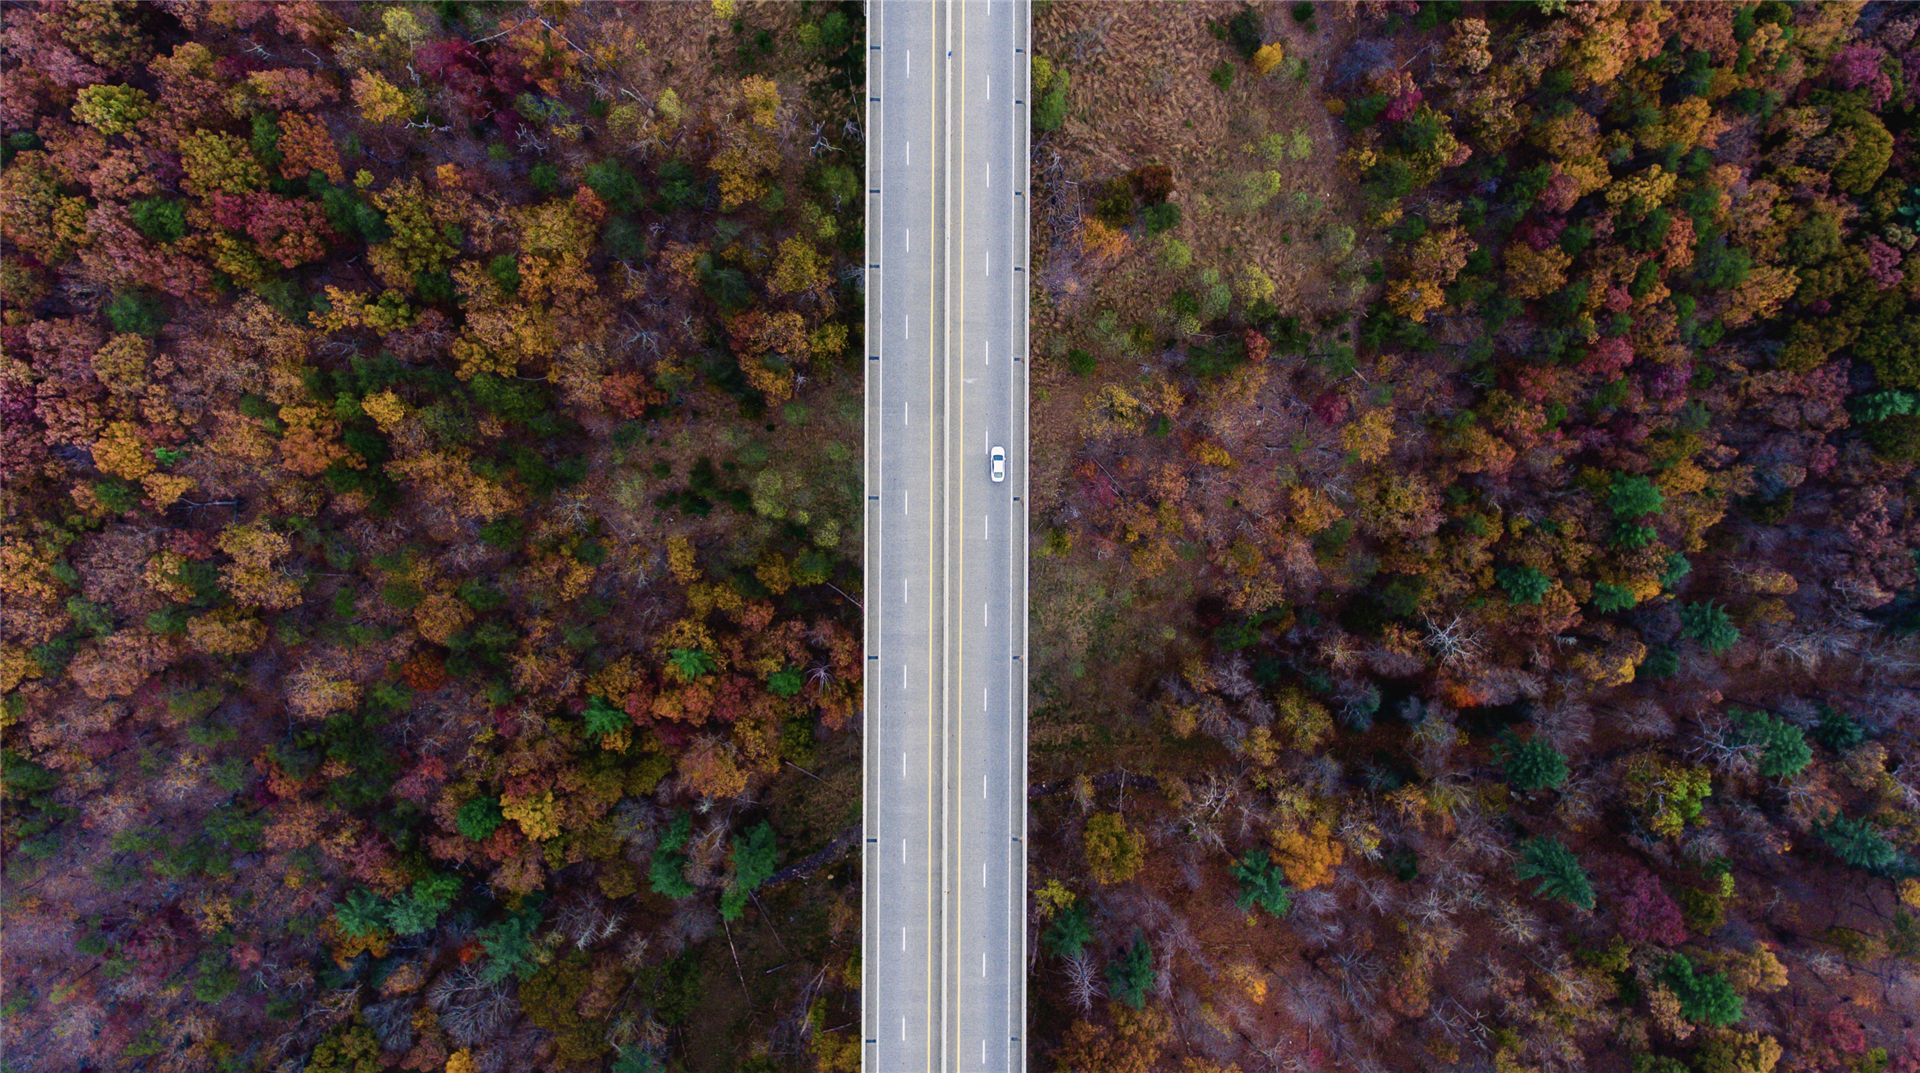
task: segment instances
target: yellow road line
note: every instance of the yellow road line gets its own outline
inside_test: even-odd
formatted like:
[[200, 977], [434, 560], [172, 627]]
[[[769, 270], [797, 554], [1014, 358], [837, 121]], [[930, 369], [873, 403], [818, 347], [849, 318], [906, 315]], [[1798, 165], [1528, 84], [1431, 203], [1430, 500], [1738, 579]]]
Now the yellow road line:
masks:
[[[967, 6], [960, 4], [961, 30], [953, 42], [955, 59], [949, 70], [957, 71], [958, 96], [960, 104], [957, 131], [960, 143], [959, 153], [949, 158], [949, 177], [952, 173], [952, 162], [957, 160], [962, 170], [958, 216], [952, 231], [960, 236], [960, 253], [949, 263], [949, 278], [958, 280], [956, 308], [960, 315], [956, 328], [960, 337], [958, 351], [963, 383], [965, 367], [965, 271], [953, 270], [965, 265], [965, 227], [966, 205], [964, 171], [967, 158], [965, 150], [966, 92], [964, 65], [960, 56], [965, 47]], [[968, 707], [960, 699], [971, 695], [965, 689], [964, 628], [956, 628], [955, 659], [956, 688], [949, 700], [954, 717], [955, 776], [964, 761], [964, 714]], [[955, 848], [951, 865], [956, 870], [953, 878], [955, 946], [962, 932], [965, 882], [960, 864], [964, 859], [964, 809], [958, 807], [956, 795], [949, 794], [954, 810], [952, 824], [955, 835]], [[958, 559], [953, 579], [955, 602], [948, 608], [947, 621], [958, 624], [957, 611], [964, 586], [964, 541], [963, 537], [956, 550]], [[957, 1049], [961, 1012], [957, 970], [952, 975], [955, 992], [950, 1003], [954, 1013], [955, 1038], [950, 1044]], [[960, 419], [957, 427], [965, 429], [966, 398], [963, 384], [957, 388], [949, 378], [948, 390], [958, 392]], [[964, 464], [957, 492], [963, 531], [966, 518]], [[970, 438], [960, 445], [962, 453], [969, 449]], [[963, 781], [956, 777], [954, 784], [957, 792]], [[949, 364], [953, 361], [954, 348], [949, 347]], [[951, 446], [954, 433], [950, 427], [948, 438]], [[954, 136], [955, 128], [950, 126], [949, 137]]]

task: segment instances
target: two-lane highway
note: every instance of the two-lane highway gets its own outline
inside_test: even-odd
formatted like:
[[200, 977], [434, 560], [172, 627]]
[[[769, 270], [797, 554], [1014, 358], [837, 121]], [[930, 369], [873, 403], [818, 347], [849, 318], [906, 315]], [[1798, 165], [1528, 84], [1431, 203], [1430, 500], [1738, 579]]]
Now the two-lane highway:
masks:
[[[1029, 11], [1025, 2], [890, 0], [869, 6], [866, 529], [865, 864], [863, 1029], [865, 1069], [874, 1070], [1024, 1070], [1027, 462], [1026, 304]], [[1005, 480], [993, 481], [988, 458], [995, 447], [1006, 453]]]

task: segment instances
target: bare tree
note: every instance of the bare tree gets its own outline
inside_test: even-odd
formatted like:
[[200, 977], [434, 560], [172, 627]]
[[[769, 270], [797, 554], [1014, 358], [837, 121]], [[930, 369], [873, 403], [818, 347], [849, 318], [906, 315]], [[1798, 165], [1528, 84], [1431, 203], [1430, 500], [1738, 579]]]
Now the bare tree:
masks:
[[1068, 978], [1067, 993], [1069, 999], [1083, 1015], [1090, 1014], [1096, 1001], [1102, 993], [1099, 975], [1091, 960], [1083, 954], [1067, 958], [1065, 967]]
[[384, 1050], [391, 1051], [406, 1050], [412, 1046], [414, 1036], [411, 1015], [416, 1000], [411, 996], [404, 995], [393, 999], [371, 1004], [363, 1008], [362, 1014], [368, 1026], [372, 1029]]
[[1286, 984], [1281, 1002], [1291, 1019], [1315, 1031], [1325, 1031], [1332, 1024], [1336, 994], [1331, 982], [1319, 973], [1300, 973]]
[[471, 966], [462, 965], [439, 976], [428, 989], [427, 999], [438, 1015], [440, 1023], [459, 1046], [472, 1047], [492, 1039], [519, 1011], [518, 1002], [502, 986], [484, 984]]
[[1484, 648], [1480, 635], [1460, 616], [1456, 615], [1442, 626], [1430, 618], [1426, 619], [1427, 629], [1424, 640], [1445, 668], [1455, 669], [1473, 664], [1477, 661]]
[[1453, 749], [1460, 735], [1458, 728], [1451, 722], [1430, 712], [1428, 717], [1415, 728], [1412, 735], [1412, 743], [1416, 760], [1422, 775], [1429, 779], [1436, 778], [1445, 772]]
[[1381, 964], [1368, 952], [1352, 949], [1346, 949], [1334, 953], [1327, 960], [1331, 974], [1339, 982], [1342, 993], [1350, 1008], [1357, 1014], [1373, 1009], [1378, 995], [1378, 982], [1381, 975]]
[[621, 926], [620, 920], [602, 899], [587, 891], [581, 891], [567, 898], [560, 907], [556, 919], [556, 928], [579, 950], [585, 950], [617, 933]]
[[1571, 752], [1588, 743], [1593, 732], [1593, 714], [1591, 709], [1578, 693], [1574, 692], [1578, 685], [1568, 681], [1563, 686], [1559, 699], [1545, 707], [1535, 718], [1539, 732], [1554, 748], [1564, 753]]
[[1518, 903], [1503, 899], [1496, 904], [1495, 918], [1500, 935], [1510, 942], [1523, 947], [1533, 943], [1541, 934], [1542, 922], [1538, 915]]

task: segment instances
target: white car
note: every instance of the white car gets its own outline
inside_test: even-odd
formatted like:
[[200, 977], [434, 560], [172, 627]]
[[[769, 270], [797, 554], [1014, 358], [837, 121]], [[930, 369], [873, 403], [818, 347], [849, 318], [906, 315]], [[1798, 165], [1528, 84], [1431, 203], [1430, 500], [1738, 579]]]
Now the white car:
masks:
[[990, 451], [991, 473], [991, 479], [996, 483], [1004, 482], [1006, 473], [1006, 468], [1005, 464], [1006, 454], [1003, 447], [996, 446]]

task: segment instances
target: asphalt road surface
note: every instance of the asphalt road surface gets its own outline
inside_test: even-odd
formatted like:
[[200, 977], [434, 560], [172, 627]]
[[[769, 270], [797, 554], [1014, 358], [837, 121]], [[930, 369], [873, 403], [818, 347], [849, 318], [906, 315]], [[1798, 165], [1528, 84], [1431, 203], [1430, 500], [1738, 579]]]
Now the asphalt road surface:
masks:
[[[869, 5], [866, 491], [865, 901], [863, 923], [863, 1034], [868, 1071], [1025, 1070], [1026, 473], [1027, 447], [1026, 309], [1029, 9], [1025, 2], [889, 0]], [[988, 457], [995, 446], [1006, 452], [1006, 479], [993, 482]]]

